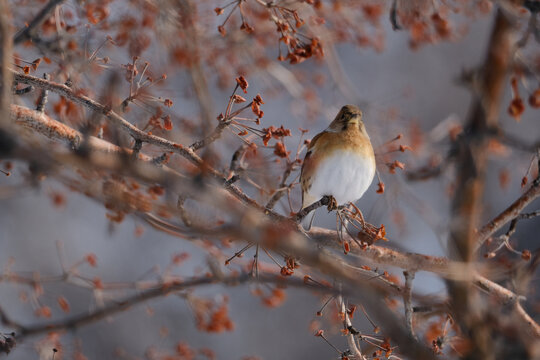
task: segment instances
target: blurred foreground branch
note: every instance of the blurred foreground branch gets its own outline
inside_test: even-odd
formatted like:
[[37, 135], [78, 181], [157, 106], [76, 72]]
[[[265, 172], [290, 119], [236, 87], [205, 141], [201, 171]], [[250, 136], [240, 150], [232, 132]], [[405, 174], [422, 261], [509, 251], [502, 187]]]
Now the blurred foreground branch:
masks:
[[[351, 256], [357, 255], [374, 263], [389, 266], [395, 266], [408, 271], [426, 271], [433, 272], [445, 278], [463, 281], [471, 281], [503, 304], [513, 304], [525, 323], [528, 327], [528, 331], [540, 336], [537, 324], [524, 312], [519, 303], [519, 296], [505, 288], [475, 273], [464, 263], [453, 262], [448, 259], [412, 253], [404, 253], [391, 249], [375, 245], [371, 245], [362, 250], [356, 246], [351, 249]], [[17, 106], [13, 106], [13, 119], [18, 123], [26, 127], [30, 127], [52, 139], [61, 140], [69, 144], [80, 141], [81, 134], [65, 125], [52, 120], [42, 113]], [[315, 243], [310, 247], [317, 246], [341, 250], [341, 245], [336, 232], [332, 230], [319, 228], [314, 228], [308, 233]], [[96, 151], [115, 152], [120, 154], [129, 153], [130, 149], [122, 149], [101, 139], [90, 138], [88, 142]], [[299, 236], [291, 220], [283, 218], [282, 225], [273, 225], [294, 232], [285, 232], [280, 243], [272, 245], [282, 246], [282, 242], [289, 243], [288, 236]], [[304, 252], [308, 249], [290, 249], [288, 244], [285, 249], [295, 254]], [[347, 266], [345, 262], [339, 261], [334, 257], [327, 261]], [[246, 238], [244, 234], [240, 237], [253, 242], [252, 233]], [[224, 234], [224, 230], [215, 229], [215, 234]], [[148, 177], [151, 172], [145, 171], [143, 173]], [[151, 160], [143, 156], [141, 160]], [[190, 228], [190, 232], [198, 230]], [[324, 256], [320, 253], [317, 257]], [[291, 222], [290, 226], [285, 224]], [[236, 230], [234, 234], [238, 236]]]
[[[449, 248], [454, 259], [469, 263], [473, 261], [476, 239], [476, 229], [482, 209], [487, 161], [488, 133], [497, 126], [502, 97], [513, 48], [512, 36], [515, 30], [515, 25], [501, 6], [497, 10], [485, 61], [481, 67], [480, 80], [464, 131], [458, 140], [456, 158], [457, 173], [456, 178], [456, 188], [452, 208], [453, 212], [449, 240]], [[448, 286], [453, 308], [462, 331], [471, 339], [472, 350], [462, 358], [467, 359], [495, 359], [495, 349], [493, 342], [492, 328], [485, 323], [487, 310], [481, 306], [482, 302], [473, 290], [471, 281], [461, 281], [449, 280]], [[511, 2], [502, 2], [506, 5]]]

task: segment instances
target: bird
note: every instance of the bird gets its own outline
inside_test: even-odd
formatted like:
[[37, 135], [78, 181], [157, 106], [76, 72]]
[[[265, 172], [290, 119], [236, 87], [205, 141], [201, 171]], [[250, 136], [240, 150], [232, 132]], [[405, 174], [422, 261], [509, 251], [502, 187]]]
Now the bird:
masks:
[[[369, 136], [364, 125], [362, 112], [356, 105], [344, 105], [335, 118], [327, 128], [315, 136], [309, 144], [302, 165], [300, 179], [302, 194], [302, 209], [318, 201], [326, 195], [335, 200], [336, 205], [343, 206], [360, 199], [372, 183], [376, 170], [376, 164], [374, 152]], [[315, 211], [313, 211], [309, 219], [307, 215], [302, 223], [305, 229], [309, 230], [312, 224]]]

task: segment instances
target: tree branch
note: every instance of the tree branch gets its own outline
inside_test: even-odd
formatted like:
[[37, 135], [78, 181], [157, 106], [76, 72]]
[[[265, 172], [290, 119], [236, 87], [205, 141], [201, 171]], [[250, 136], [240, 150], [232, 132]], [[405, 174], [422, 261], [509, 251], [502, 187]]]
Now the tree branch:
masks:
[[[517, 302], [518, 296], [510, 291], [486, 279], [474, 274], [461, 264], [452, 263], [446, 259], [426, 256], [417, 254], [400, 253], [396, 251], [372, 245], [363, 250], [354, 247], [352, 253], [359, 254], [376, 262], [385, 263], [389, 265], [401, 266], [405, 269], [423, 269], [423, 267], [445, 274], [449, 278], [453, 272], [464, 279], [468, 276], [474, 278], [474, 284], [482, 284], [483, 289], [501, 302]], [[300, 247], [289, 248], [290, 244], [277, 250], [286, 251], [290, 248], [292, 254], [297, 254], [309, 264], [324, 272], [346, 278], [350, 290], [354, 281], [358, 282], [358, 276], [348, 267], [344, 267], [342, 262], [336, 261], [336, 257], [321, 253], [319, 249], [306, 243]], [[78, 136], [74, 130], [61, 123], [56, 124], [45, 126], [45, 131], [38, 131], [54, 138], [68, 139], [68, 144]], [[275, 216], [253, 200], [248, 197], [244, 203], [250, 206], [249, 201], [255, 202], [253, 208], [258, 209], [267, 215], [269, 219], [279, 220], [279, 223], [271, 222], [266, 225], [273, 228], [283, 225], [285, 230], [286, 224], [292, 225], [290, 219], [279, 215]], [[252, 227], [247, 222], [241, 231], [249, 231], [243, 237], [252, 241], [256, 239], [264, 239], [265, 224]], [[325, 240], [320, 240], [315, 236], [316, 243], [332, 243], [334, 248], [339, 245], [336, 239], [337, 235], [333, 230], [313, 229], [309, 236], [326, 233]], [[14, 111], [18, 113], [17, 118], [24, 118], [25, 116], [33, 121], [37, 118], [42, 119], [46, 116], [41, 113], [21, 107], [14, 106]], [[284, 231], [283, 239], [286, 243], [288, 238], [295, 239], [302, 237], [293, 226]], [[60, 124], [60, 128], [50, 132], [57, 124]], [[420, 348], [416, 348], [419, 352], [424, 353]], [[528, 328], [534, 328], [534, 322]], [[405, 339], [407, 335], [399, 335]], [[320, 206], [325, 205], [323, 200]], [[63, 129], [67, 132], [62, 134]], [[24, 115], [26, 113], [31, 115]]]
[[10, 121], [8, 114], [12, 96], [12, 75], [10, 69], [13, 57], [10, 8], [7, 0], [0, 0], [0, 82], [0, 130], [9, 131]]
[[[453, 279], [462, 281], [467, 280], [473, 281], [475, 285], [483, 290], [495, 299], [501, 304], [505, 305], [517, 302], [521, 298], [517, 294], [480, 275], [470, 267], [474, 264], [468, 264], [452, 261], [446, 258], [407, 252], [402, 252], [392, 249], [376, 245], [367, 246], [364, 250], [359, 248], [351, 241], [353, 245], [348, 256], [357, 256], [365, 260], [368, 260], [376, 264], [396, 267], [414, 272], [421, 271], [425, 271], [435, 273], [446, 279]], [[308, 234], [311, 240], [315, 242], [319, 247], [342, 250], [342, 246], [339, 242], [339, 238], [335, 230], [332, 230], [314, 227]], [[347, 233], [343, 237], [348, 238]]]
[[[464, 132], [457, 141], [456, 162], [457, 167], [456, 188], [452, 209], [453, 216], [450, 229], [449, 248], [453, 258], [467, 263], [472, 261], [476, 236], [475, 231], [481, 213], [487, 163], [487, 147], [490, 130], [497, 127], [500, 105], [512, 53], [513, 45], [511, 36], [515, 27], [500, 6], [497, 10], [486, 58], [484, 62], [477, 97], [473, 103]], [[471, 289], [472, 283], [468, 281], [451, 281], [447, 283], [455, 316], [466, 336], [470, 338], [474, 350], [465, 355], [464, 359], [494, 359], [491, 330], [485, 325], [485, 310], [481, 310], [475, 303], [480, 300]]]
[[[212, 123], [213, 114], [214, 114], [212, 97], [208, 88], [208, 84], [202, 62], [200, 56], [194, 56], [188, 68], [192, 83], [199, 105], [202, 122], [202, 132], [205, 137], [205, 141], [197, 142], [189, 147], [194, 151], [209, 144], [218, 138], [225, 127], [220, 123], [212, 134], [208, 134]], [[180, 0], [175, 2], [179, 10], [179, 30], [184, 32], [185, 36], [193, 40], [186, 43], [186, 52], [193, 54], [199, 54], [201, 49], [197, 49], [202, 43], [199, 35], [197, 31], [197, 11], [192, 0]]]
[[406, 326], [409, 330], [411, 335], [416, 338], [413, 323], [413, 319], [412, 296], [412, 287], [415, 275], [415, 272], [407, 271], [403, 272], [405, 278], [405, 282], [403, 298], [404, 305]]
[[507, 208], [480, 229], [477, 234], [476, 239], [476, 249], [480, 248], [487, 239], [509, 222], [520, 215], [520, 214], [529, 204], [540, 196], [540, 176], [532, 184], [530, 188]]
[[[130, 296], [88, 313], [76, 315], [68, 318], [33, 326], [26, 326], [11, 320], [7, 315], [4, 310], [0, 308], [0, 319], [5, 325], [18, 330], [17, 339], [60, 330], [71, 330], [103, 319], [107, 317], [123, 311], [135, 305], [173, 293], [195, 287], [220, 283], [220, 284], [232, 286], [247, 282], [254, 281], [253, 277], [248, 272], [243, 274], [230, 276], [229, 277], [205, 276], [184, 281], [177, 281], [165, 282], [161, 286], [142, 291], [134, 295]], [[299, 286], [305, 285], [301, 279], [290, 279], [278, 278], [273, 275], [262, 274], [257, 281], [265, 283], [285, 282]]]
[[344, 328], [347, 332], [347, 342], [349, 346], [349, 349], [355, 358], [361, 360], [366, 360], [362, 354], [360, 346], [356, 342], [356, 335], [358, 334], [353, 333], [354, 329], [346, 308], [345, 301], [342, 295], [338, 295], [337, 299], [343, 318], [343, 322]]
[[287, 183], [286, 183], [288, 178], [292, 172], [293, 168], [293, 163], [288, 162], [285, 170], [281, 178], [281, 181], [277, 189], [271, 198], [265, 206], [268, 209], [272, 209], [275, 205], [278, 202], [285, 192], [287, 188]]
[[330, 202], [331, 200], [329, 196], [323, 196], [321, 199], [314, 203], [304, 208], [297, 213], [294, 218], [296, 222], [300, 222], [304, 218], [312, 211], [313, 211], [318, 208], [323, 206], [327, 206]]
[[25, 28], [21, 29], [15, 36], [13, 42], [16, 45], [32, 38], [34, 30], [43, 24], [49, 15], [58, 5], [62, 4], [66, 0], [50, 0], [36, 15], [28, 24]]
[[57, 93], [76, 103], [84, 106], [95, 112], [103, 115], [112, 121], [116, 125], [126, 130], [134, 139], [154, 145], [171, 152], [176, 153], [184, 157], [196, 165], [201, 165], [202, 161], [200, 157], [191, 150], [182, 145], [145, 132], [136, 127], [109, 108], [77, 92], [68, 86], [25, 74], [14, 73], [14, 80], [21, 83], [31, 85]]
[[[136, 127], [110, 109], [83, 95], [77, 93], [72, 89], [64, 85], [42, 79], [29, 75], [14, 73], [14, 79], [19, 82], [49, 90], [63, 96], [76, 103], [84, 106], [96, 112], [105, 116], [115, 124], [125, 129], [135, 140], [139, 140], [159, 147], [164, 150], [179, 154], [197, 166], [203, 166], [203, 161], [195, 152], [188, 147], [160, 137], [146, 133]], [[226, 176], [213, 168], [205, 165], [205, 171], [223, 185], [224, 188], [244, 203], [249, 205], [277, 220], [285, 220], [287, 218], [269, 209], [265, 208], [247, 195], [239, 188], [232, 184], [227, 182]]]
[[221, 137], [222, 133], [223, 133], [224, 129], [228, 127], [231, 122], [224, 119], [219, 121], [218, 125], [216, 126], [212, 132], [202, 139], [196, 141], [188, 147], [193, 151], [196, 151], [212, 143]]
[[[371, 245], [363, 249], [353, 246], [350, 254], [355, 254], [379, 264], [398, 267], [411, 271], [427, 271], [436, 273], [446, 278], [462, 279], [471, 276], [463, 264], [451, 261], [445, 258], [413, 253], [404, 253], [391, 249], [375, 245]], [[72, 129], [68, 126], [50, 118], [42, 113], [12, 104], [12, 116], [14, 120], [51, 138], [61, 140], [69, 144], [79, 141], [82, 134]], [[341, 250], [336, 231], [332, 230], [314, 227], [309, 233], [310, 238], [319, 246]], [[501, 287], [496, 286], [488, 280], [475, 275], [476, 281], [485, 289], [487, 289], [501, 301], [505, 303], [516, 301], [519, 296]], [[128, 152], [132, 149], [123, 149], [100, 139], [89, 137], [92, 151], [113, 152]], [[142, 160], [150, 162], [152, 158], [143, 154], [139, 154]], [[329, 201], [323, 198], [318, 203], [312, 204], [322, 206]], [[279, 217], [285, 223], [291, 222], [289, 218]], [[159, 169], [167, 168], [163, 166]]]

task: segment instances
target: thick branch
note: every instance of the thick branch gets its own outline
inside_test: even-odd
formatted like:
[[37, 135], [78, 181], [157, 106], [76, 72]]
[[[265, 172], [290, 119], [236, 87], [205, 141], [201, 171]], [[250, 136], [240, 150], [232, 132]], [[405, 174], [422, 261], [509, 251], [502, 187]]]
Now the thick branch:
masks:
[[[322, 228], [314, 228], [308, 233], [310, 240], [306, 239], [299, 233], [279, 223], [266, 224], [269, 228], [260, 223], [253, 222], [249, 224], [243, 224], [240, 228], [234, 227], [220, 228], [210, 232], [204, 228], [202, 234], [209, 236], [222, 236], [227, 235], [250, 242], [267, 238], [266, 232], [270, 227], [274, 232], [279, 226], [281, 235], [277, 244], [273, 240], [268, 244], [263, 244], [272, 249], [299, 257], [304, 263], [332, 276], [336, 279], [348, 282], [350, 294], [354, 295], [360, 281], [371, 288], [398, 296], [403, 296], [404, 291], [401, 287], [392, 285], [385, 281], [381, 283], [368, 280], [373, 278], [372, 272], [359, 268], [351, 264], [351, 260], [358, 256], [363, 259], [377, 264], [397, 267], [411, 271], [426, 271], [436, 273], [444, 278], [465, 281], [472, 281], [473, 284], [502, 305], [510, 305], [517, 309], [521, 297], [500, 285], [478, 274], [469, 264], [453, 262], [445, 258], [412, 253], [405, 253], [375, 245], [371, 245], [364, 249], [359, 248], [350, 240], [353, 245], [349, 254], [343, 258], [322, 249], [330, 249], [342, 250], [336, 231]], [[538, 326], [526, 313], [516, 311], [519, 325], [530, 334], [534, 333]], [[170, 234], [174, 236], [178, 229], [171, 230], [171, 226], [167, 226]], [[185, 238], [184, 233], [178, 235]]]
[[520, 303], [516, 303], [514, 310], [518, 316], [523, 321], [519, 324], [525, 331], [537, 341], [540, 339], [540, 327], [532, 317], [525, 311]]
[[179, 188], [175, 190], [190, 189], [193, 185], [185, 177], [174, 170], [164, 165], [156, 166], [153, 162], [153, 158], [140, 153], [136, 158], [131, 155], [133, 150], [119, 147], [102, 139], [90, 136], [86, 137], [81, 133], [64, 124], [53, 119], [41, 112], [16, 105], [11, 105], [11, 119], [15, 124], [37, 132], [52, 140], [61, 142], [78, 150], [85, 149], [80, 154], [70, 153], [66, 155], [48, 153], [39, 159], [43, 161], [47, 158], [57, 156], [54, 160], [69, 163], [75, 163], [79, 166], [83, 163], [97, 167], [105, 170], [125, 172], [147, 183], [154, 183], [173, 184]]
[[[446, 258], [407, 252], [402, 252], [381, 246], [371, 245], [362, 250], [353, 244], [349, 256], [356, 255], [363, 259], [368, 260], [376, 264], [397, 267], [409, 271], [426, 271], [438, 274], [440, 276], [447, 279], [464, 280], [471, 280], [476, 285], [504, 305], [516, 302], [520, 297], [511, 291], [489, 280], [473, 271], [468, 264], [452, 261]], [[312, 240], [320, 247], [331, 248], [338, 250], [342, 249], [336, 230], [332, 230], [314, 227], [308, 234]], [[348, 238], [347, 233], [343, 237]], [[354, 244], [350, 239], [349, 241]]]
[[[368, 277], [373, 277], [373, 273], [356, 267], [350, 263], [350, 259], [360, 258], [378, 265], [383, 265], [401, 268], [412, 272], [423, 271], [432, 272], [444, 278], [464, 281], [465, 280], [473, 281], [474, 284], [503, 305], [512, 304], [520, 300], [520, 296], [496, 283], [495, 283], [480, 275], [470, 266], [474, 265], [451, 261], [446, 258], [407, 252], [403, 252], [375, 245], [371, 245], [361, 249], [354, 245], [348, 234], [344, 234], [344, 239], [352, 244], [349, 255], [344, 259], [328, 253], [325, 255], [331, 258], [331, 262], [351, 274], [358, 280], [364, 275]], [[150, 223], [172, 235], [184, 238], [188, 235], [195, 237], [199, 234], [207, 236], [222, 236], [226, 234], [232, 237], [240, 239], [248, 235], [242, 235], [237, 227], [226, 226], [213, 229], [190, 227], [189, 233], [182, 232], [181, 228], [160, 219], [153, 218]], [[314, 244], [317, 249], [333, 249], [342, 251], [339, 237], [335, 230], [313, 227], [308, 234], [310, 243]], [[272, 228], [282, 228], [280, 242], [286, 243], [300, 234], [283, 223], [273, 223]], [[403, 296], [403, 290], [399, 287], [393, 286], [385, 281], [385, 285], [390, 286], [394, 291], [394, 295]], [[250, 232], [248, 242], [253, 242], [258, 235]], [[261, 225], [250, 227], [255, 232]], [[277, 244], [271, 244], [274, 248]]]
[[496, 126], [499, 112], [499, 108], [510, 60], [512, 45], [510, 37], [513, 29], [512, 25], [503, 11], [498, 9], [486, 60], [483, 67], [484, 71], [477, 100], [473, 104], [467, 125], [467, 130], [459, 141], [456, 160], [458, 164], [458, 170], [456, 192], [453, 205], [454, 218], [451, 231], [452, 246], [456, 252], [456, 256], [463, 260], [468, 261], [472, 259], [474, 240], [474, 232], [480, 212], [483, 192], [487, 154], [486, 150], [488, 129]]
[[[368, 253], [373, 260], [385, 261], [390, 265], [403, 264], [406, 269], [413, 268], [412, 264], [417, 267], [425, 266], [440, 270], [442, 272], [454, 273], [454, 271], [450, 266], [451, 264], [445, 259], [434, 258], [417, 254], [412, 254], [409, 259], [409, 254], [404, 254], [388, 249], [380, 247], [370, 246], [364, 251], [355, 248], [355, 252], [362, 253]], [[337, 262], [335, 257], [322, 254], [319, 249], [315, 249], [315, 246], [305, 244], [300, 248], [296, 247], [292, 249], [291, 253], [300, 255], [303, 260], [324, 272], [338, 276], [345, 277], [351, 286], [359, 278], [349, 269], [342, 266], [341, 262]], [[505, 301], [509, 302], [517, 300], [517, 296], [511, 292], [487, 280], [480, 277], [475, 277], [475, 282], [481, 281], [485, 284], [484, 288], [491, 292], [496, 298], [503, 302]], [[257, 233], [266, 228], [258, 229], [246, 225], [243, 229], [249, 233], [244, 236], [252, 241], [255, 238], [265, 238], [265, 235], [257, 236]], [[251, 199], [243, 202], [249, 205], [249, 200], [254, 202], [254, 207], [269, 215], [270, 219], [277, 219], [274, 216]], [[291, 227], [292, 232], [286, 231], [284, 237], [298, 238], [299, 234]], [[277, 214], [277, 218], [284, 223], [290, 224], [291, 220]], [[35, 112], [31, 110], [22, 108], [21, 111], [26, 111], [31, 112], [43, 117], [42, 113]], [[76, 138], [75, 135], [66, 134], [65, 137], [72, 138]], [[275, 228], [277, 223], [273, 222], [267, 225]], [[336, 235], [335, 231], [328, 230], [328, 234]], [[53, 132], [53, 136], [58, 136], [58, 134]], [[334, 238], [334, 244], [339, 244]], [[417, 349], [419, 351], [423, 353], [423, 350]]]
[[[351, 253], [359, 255], [375, 263], [398, 267], [411, 271], [423, 270], [433, 272], [447, 278], [463, 278], [470, 276], [469, 272], [463, 269], [463, 264], [452, 262], [445, 258], [412, 253], [405, 253], [375, 245], [372, 245], [363, 250], [356, 247], [351, 247]], [[47, 136], [52, 139], [58, 139], [69, 144], [79, 141], [83, 135], [64, 124], [58, 122], [39, 112], [12, 104], [12, 116], [14, 120]], [[317, 245], [341, 250], [336, 231], [319, 228], [313, 228], [308, 234]], [[484, 278], [477, 276], [476, 281], [501, 301], [505, 303], [517, 301], [517, 295], [495, 284]], [[100, 139], [90, 137], [89, 144], [93, 146], [92, 150], [106, 152], [129, 152], [131, 149], [123, 149]], [[140, 154], [141, 160], [151, 161], [150, 157]], [[281, 216], [282, 221], [289, 222], [287, 218]], [[320, 205], [326, 205], [323, 197]], [[147, 176], [151, 173], [146, 171]], [[162, 169], [166, 167], [158, 167]]]
[[[56, 120], [50, 117], [44, 113], [37, 110], [32, 110], [22, 106], [16, 105], [11, 105], [11, 119], [17, 124], [33, 130], [43, 135], [52, 140], [58, 141], [76, 148], [80, 146], [83, 141], [87, 141], [84, 145], [88, 147], [90, 152], [94, 151], [112, 153], [127, 155], [131, 155], [134, 150], [120, 147], [102, 139], [91, 136], [87, 136], [63, 123]], [[136, 159], [147, 161], [153, 161], [152, 157], [139, 153]]]
[[[520, 297], [511, 291], [489, 280], [472, 270], [471, 264], [455, 264], [446, 259], [416, 254], [404, 253], [372, 245], [363, 250], [353, 246], [348, 256], [355, 254], [380, 264], [392, 265], [404, 268], [438, 270], [437, 273], [450, 277], [455, 274], [462, 274], [462, 281], [468, 276], [472, 284], [481, 289], [504, 305], [513, 305], [513, 309], [516, 316], [515, 320], [519, 327], [535, 337], [528, 342], [533, 344], [540, 337], [538, 324], [522, 309], [519, 303]], [[303, 251], [297, 249], [291, 252], [300, 256], [307, 263], [339, 279], [351, 281], [356, 277], [351, 273], [344, 273], [345, 268], [334, 258], [319, 250], [315, 250], [317, 254], [307, 254]], [[334, 239], [335, 247], [340, 247], [335, 230], [313, 229], [310, 234], [316, 232], [323, 233], [327, 231], [334, 233]], [[414, 344], [414, 339], [411, 335], [400, 332], [399, 335], [406, 344]], [[295, 242], [291, 239], [284, 239], [286, 243], [294, 246]], [[316, 241], [318, 244], [329, 243]], [[403, 342], [398, 342], [401, 348]], [[318, 240], [313, 238], [309, 241]], [[307, 260], [310, 255], [311, 259]]]
[[[456, 190], [452, 207], [453, 215], [449, 239], [449, 248], [454, 259], [470, 263], [473, 259], [476, 236], [475, 232], [481, 212], [487, 163], [487, 147], [490, 130], [497, 126], [500, 105], [512, 52], [512, 41], [513, 25], [500, 7], [497, 11], [485, 62], [482, 66], [482, 72], [477, 97], [472, 106], [464, 133], [458, 140], [456, 156], [457, 175], [456, 180]], [[464, 359], [494, 359], [492, 335], [485, 322], [485, 311], [478, 306], [478, 297], [471, 289], [472, 282], [466, 281], [448, 281], [448, 287], [456, 319], [465, 333], [471, 340], [471, 345], [475, 349], [465, 356]]]

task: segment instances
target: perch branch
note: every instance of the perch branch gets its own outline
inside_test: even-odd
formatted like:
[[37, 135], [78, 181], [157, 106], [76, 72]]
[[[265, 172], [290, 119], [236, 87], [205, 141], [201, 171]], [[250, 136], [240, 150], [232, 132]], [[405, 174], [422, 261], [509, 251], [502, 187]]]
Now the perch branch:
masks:
[[314, 203], [304, 208], [297, 213], [294, 218], [296, 222], [299, 222], [312, 211], [313, 211], [318, 208], [323, 206], [327, 206], [330, 202], [330, 197], [326, 196], [325, 196], [321, 198], [321, 199]]
[[[363, 250], [356, 247], [351, 247], [351, 252], [376, 263], [399, 267], [411, 271], [420, 270], [434, 272], [444, 277], [448, 277], [464, 272], [458, 270], [464, 266], [444, 258], [412, 253], [404, 253], [372, 244]], [[12, 116], [14, 120], [43, 134], [53, 139], [59, 139], [69, 144], [77, 141], [82, 135], [66, 125], [49, 118], [45, 114], [16, 105], [12, 105]], [[514, 302], [518, 299], [517, 295], [506, 289], [480, 276], [475, 276], [476, 281], [485, 290], [494, 296], [503, 303]], [[308, 234], [318, 245], [341, 250], [341, 246], [337, 240], [337, 235], [335, 231], [319, 228], [313, 228]], [[95, 145], [97, 150], [108, 152], [129, 152], [131, 149], [122, 149], [101, 139], [91, 137], [90, 144]], [[327, 201], [321, 198], [320, 206], [326, 205]], [[281, 217], [285, 224], [291, 221], [287, 218]], [[146, 160], [151, 161], [150, 156]], [[163, 166], [159, 169], [167, 168]]]

